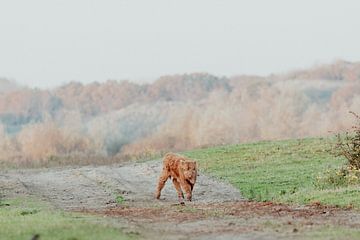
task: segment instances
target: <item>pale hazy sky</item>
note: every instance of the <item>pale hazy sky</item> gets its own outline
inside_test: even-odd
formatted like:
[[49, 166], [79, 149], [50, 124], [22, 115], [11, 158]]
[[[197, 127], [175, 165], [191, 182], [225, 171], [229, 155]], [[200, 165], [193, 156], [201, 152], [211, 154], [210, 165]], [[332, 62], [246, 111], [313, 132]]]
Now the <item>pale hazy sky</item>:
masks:
[[360, 61], [360, 0], [247, 0], [105, 0], [0, 0], [0, 77], [8, 78], [29, 86], [52, 87], [74, 80], [83, 82], [102, 81], [109, 79], [143, 81], [153, 80], [162, 75], [167, 74], [198, 72], [208, 72], [219, 75], [252, 74], [263, 75], [311, 66], [316, 63], [328, 63], [339, 58], [352, 61]]

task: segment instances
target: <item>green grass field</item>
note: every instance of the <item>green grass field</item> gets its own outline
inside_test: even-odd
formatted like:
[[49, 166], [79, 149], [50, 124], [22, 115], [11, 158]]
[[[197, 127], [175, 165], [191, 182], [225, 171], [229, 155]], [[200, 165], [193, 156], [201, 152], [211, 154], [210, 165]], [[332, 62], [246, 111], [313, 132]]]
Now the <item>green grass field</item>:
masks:
[[[343, 166], [347, 161], [341, 157], [334, 157], [330, 150], [335, 139], [329, 138], [312, 139], [291, 140], [283, 141], [268, 141], [195, 150], [182, 153], [185, 155], [198, 161], [201, 171], [230, 183], [239, 189], [246, 198], [258, 201], [270, 201], [294, 204], [308, 204], [314, 202], [345, 207], [350, 205], [360, 210], [360, 190], [359, 185], [329, 187], [322, 190], [317, 188], [314, 183], [318, 175], [329, 168], [337, 168]], [[40, 239], [65, 239], [69, 240], [94, 239], [137, 239], [139, 235], [122, 233], [121, 226], [115, 226], [105, 219], [98, 216], [92, 216], [84, 214], [67, 212], [56, 210], [46, 203], [35, 199], [21, 198], [0, 201], [0, 239], [31, 239], [35, 234], [40, 234]], [[324, 239], [348, 236], [355, 239], [359, 236], [359, 231], [342, 226], [336, 228], [328, 229], [325, 225], [323, 229], [308, 232], [302, 237], [310, 239]], [[116, 202], [120, 204], [124, 201], [123, 196], [116, 196]]]
[[40, 239], [49, 239], [54, 240], [58, 239], [77, 240], [89, 240], [106, 239], [110, 240], [114, 239], [121, 240], [136, 239], [135, 236], [123, 233], [114, 227], [106, 224], [106, 221], [95, 217], [82, 214], [64, 212], [59, 210], [53, 210], [47, 203], [27, 198], [23, 198], [19, 199], [13, 199], [0, 202], [0, 239], [12, 240], [24, 239], [29, 240], [37, 234], [39, 234]]
[[197, 160], [200, 166], [200, 169], [211, 175], [227, 181], [239, 189], [246, 198], [261, 201], [270, 201], [300, 204], [308, 204], [314, 202], [345, 207], [351, 205], [356, 208], [360, 208], [360, 191], [359, 186], [353, 186], [335, 187], [322, 190], [316, 188], [314, 184], [317, 175], [323, 172], [328, 168], [340, 167], [346, 163], [345, 158], [333, 156], [330, 151], [331, 147], [334, 142], [332, 138], [320, 138], [316, 139], [309, 139], [278, 141], [268, 141], [238, 145], [224, 146], [206, 149], [202, 149], [185, 152], [184, 155]]

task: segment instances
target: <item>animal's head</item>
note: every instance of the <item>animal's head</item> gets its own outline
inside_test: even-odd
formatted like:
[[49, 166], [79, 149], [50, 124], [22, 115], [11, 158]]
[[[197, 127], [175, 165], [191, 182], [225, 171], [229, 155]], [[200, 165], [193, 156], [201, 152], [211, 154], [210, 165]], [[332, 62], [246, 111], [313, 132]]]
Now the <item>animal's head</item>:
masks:
[[187, 180], [192, 184], [194, 185], [196, 181], [197, 173], [197, 165], [195, 161], [186, 160], [182, 160], [180, 163], [180, 165], [186, 179]]

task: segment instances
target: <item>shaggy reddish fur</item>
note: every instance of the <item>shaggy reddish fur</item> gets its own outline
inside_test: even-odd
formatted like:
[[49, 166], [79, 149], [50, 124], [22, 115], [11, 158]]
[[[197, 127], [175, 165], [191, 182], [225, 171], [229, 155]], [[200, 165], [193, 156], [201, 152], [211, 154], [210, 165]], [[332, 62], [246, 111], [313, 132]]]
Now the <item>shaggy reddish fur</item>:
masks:
[[197, 166], [196, 162], [187, 158], [171, 153], [167, 153], [163, 160], [163, 169], [160, 177], [158, 183], [157, 189], [155, 195], [156, 198], [159, 199], [161, 194], [161, 191], [166, 183], [167, 179], [172, 178], [173, 184], [178, 194], [179, 199], [180, 203], [184, 203], [184, 196], [182, 190], [185, 190], [187, 200], [190, 201], [192, 200], [192, 192], [196, 181], [197, 173]]

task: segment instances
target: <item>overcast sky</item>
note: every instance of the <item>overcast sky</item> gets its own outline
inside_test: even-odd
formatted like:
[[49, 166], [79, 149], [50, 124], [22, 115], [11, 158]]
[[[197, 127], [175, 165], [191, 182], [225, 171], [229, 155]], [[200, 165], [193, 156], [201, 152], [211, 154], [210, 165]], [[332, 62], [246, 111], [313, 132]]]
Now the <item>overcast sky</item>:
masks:
[[351, 61], [360, 61], [360, 0], [300, 0], [296, 1], [282, 0], [250, 0], [246, 1], [238, 0], [105, 0], [92, 1], [88, 0], [0, 0], [0, 77], [12, 79], [22, 84], [40, 87], [53, 87], [74, 80], [86, 83], [94, 81], [102, 82], [109, 79], [143, 81], [153, 80], [162, 75], [167, 74], [198, 72], [208, 72], [219, 75], [254, 74], [263, 75], [311, 66], [318, 63], [328, 63], [340, 58]]

